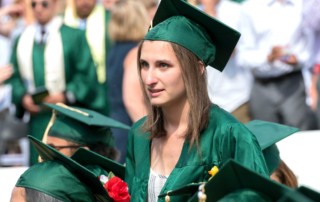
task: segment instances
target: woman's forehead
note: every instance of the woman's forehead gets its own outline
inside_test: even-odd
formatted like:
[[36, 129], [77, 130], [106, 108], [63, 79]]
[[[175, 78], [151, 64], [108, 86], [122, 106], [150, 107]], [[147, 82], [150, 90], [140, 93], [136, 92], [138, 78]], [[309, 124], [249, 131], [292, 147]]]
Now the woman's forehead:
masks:
[[170, 58], [175, 57], [175, 54], [170, 42], [162, 41], [144, 41], [142, 45], [140, 58], [142, 59], [155, 58], [164, 58], [162, 59], [168, 58], [166, 59]]
[[163, 41], [159, 41], [155, 40], [153, 41], [149, 40], [145, 40], [143, 43], [142, 48], [146, 47], [150, 47], [158, 49], [169, 49], [167, 48], [171, 49], [170, 48], [172, 49], [172, 47], [170, 43], [171, 42]]

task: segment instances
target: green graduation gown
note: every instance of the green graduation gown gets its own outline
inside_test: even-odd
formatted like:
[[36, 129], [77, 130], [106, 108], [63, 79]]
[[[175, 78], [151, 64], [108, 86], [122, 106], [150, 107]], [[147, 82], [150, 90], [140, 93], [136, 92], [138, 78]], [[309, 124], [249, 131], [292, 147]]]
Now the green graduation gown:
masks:
[[[107, 112], [106, 103], [106, 99], [103, 93], [104, 89], [98, 82], [95, 67], [91, 55], [90, 50], [83, 31], [66, 26], [62, 24], [60, 31], [62, 40], [65, 71], [66, 91], [71, 92], [74, 94], [76, 101], [74, 105], [91, 109], [98, 111], [104, 114]], [[14, 69], [14, 74], [8, 82], [12, 85], [13, 89], [12, 94], [12, 101], [16, 106], [18, 114], [22, 114], [24, 110], [22, 106], [22, 98], [27, 92], [26, 87], [20, 74], [17, 53], [17, 48], [20, 38], [18, 38], [14, 46], [11, 59]], [[33, 71], [35, 87], [45, 86], [44, 63], [44, 52], [45, 46], [39, 44], [34, 42], [32, 53]], [[51, 116], [51, 111], [47, 110], [31, 116], [29, 124], [29, 134], [41, 140]], [[38, 155], [35, 149], [31, 145], [31, 150], [30, 159], [31, 165], [37, 162]]]
[[[243, 124], [239, 122], [228, 113], [214, 104], [210, 112], [210, 118], [208, 127], [201, 133], [200, 140], [200, 148], [201, 154], [200, 156], [195, 145], [189, 152], [189, 145], [187, 141], [185, 142], [179, 159], [175, 167], [169, 176], [161, 192], [161, 194], [171, 190], [179, 188], [190, 183], [203, 182], [209, 179], [208, 171], [215, 165], [219, 168], [231, 158], [251, 169], [252, 169], [263, 175], [268, 176], [268, 172], [266, 166], [259, 144], [254, 136]], [[147, 197], [148, 181], [150, 172], [150, 150], [151, 142], [149, 138], [150, 134], [141, 132], [141, 126], [145, 119], [144, 118], [134, 124], [130, 132], [128, 146], [126, 165], [126, 174], [125, 179], [128, 184], [131, 197], [131, 201], [138, 202], [143, 202], [147, 201]], [[177, 202], [187, 201], [189, 196], [172, 196], [171, 201]], [[164, 201], [164, 198], [159, 198], [159, 202]]]

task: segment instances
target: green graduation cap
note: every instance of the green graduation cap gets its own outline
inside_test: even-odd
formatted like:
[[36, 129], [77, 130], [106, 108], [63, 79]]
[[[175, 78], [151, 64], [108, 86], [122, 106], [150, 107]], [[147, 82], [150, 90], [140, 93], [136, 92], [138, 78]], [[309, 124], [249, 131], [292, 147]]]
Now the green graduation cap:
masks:
[[[191, 198], [194, 193], [198, 190], [200, 185], [204, 184], [202, 183], [191, 183], [176, 189], [168, 191], [167, 193], [161, 194], [157, 197], [161, 198], [169, 196], [181, 196], [181, 195], [185, 196], [189, 198]], [[173, 199], [172, 201], [174, 201]]]
[[45, 105], [53, 110], [53, 114], [51, 119], [46, 130], [45, 135], [52, 136], [68, 140], [69, 141], [75, 142], [81, 145], [93, 145], [97, 143], [102, 143], [107, 146], [114, 146], [114, 138], [111, 132], [110, 128], [117, 128], [129, 130], [131, 128], [124, 124], [91, 110], [78, 107], [70, 107], [66, 105], [61, 103], [55, 104], [50, 104], [46, 103]]
[[83, 183], [59, 161], [53, 160], [40, 163], [36, 164], [32, 166], [23, 173], [19, 178], [16, 184], [16, 187], [22, 187], [27, 188], [41, 192], [52, 197], [61, 201], [68, 202], [78, 201], [81, 202], [96, 202], [90, 188]]
[[79, 148], [72, 156], [71, 158], [80, 164], [84, 166], [96, 165], [101, 167], [102, 168], [107, 171], [112, 171], [116, 176], [122, 178], [120, 179], [124, 179], [125, 175], [125, 166], [122, 165], [115, 161], [98, 154], [98, 153], [83, 148]]
[[99, 179], [99, 176], [103, 174], [107, 176], [109, 172], [114, 173], [118, 178], [124, 179], [125, 170], [124, 166], [116, 162], [84, 148], [79, 148], [71, 158], [68, 157], [59, 152], [55, 149], [45, 144], [39, 140], [31, 136], [27, 136], [35, 147], [44, 161], [48, 161], [53, 160], [61, 162], [64, 166], [87, 186], [89, 187], [96, 200], [104, 202], [112, 201], [109, 196]]
[[278, 147], [277, 148], [276, 144], [274, 144], [270, 146], [262, 151], [264, 156], [267, 167], [270, 175], [278, 168], [281, 162], [280, 153]]
[[186, 1], [182, 0], [161, 0], [149, 31], [144, 38], [146, 40], [166, 41], [178, 44], [192, 52], [201, 60], [203, 61], [205, 65], [209, 65], [220, 71], [222, 71], [226, 65], [240, 37], [240, 33], [224, 24], [216, 19], [211, 17], [190, 4]]
[[269, 197], [265, 195], [260, 192], [255, 191], [251, 189], [241, 189], [234, 192], [232, 192], [221, 198], [218, 202], [239, 202], [237, 201], [246, 202], [270, 202], [272, 201]]
[[301, 186], [295, 190], [307, 197], [311, 200], [316, 201], [320, 201], [320, 193], [305, 186]]
[[184, 187], [181, 187], [175, 190], [169, 191], [165, 194], [159, 195], [159, 197], [170, 197], [174, 202], [174, 196], [189, 195], [194, 195], [188, 199], [189, 202], [198, 202], [200, 197], [204, 195], [206, 196], [206, 201], [254, 201], [277, 201], [284, 198], [289, 193], [294, 193], [301, 198], [306, 198], [301, 194], [297, 193], [292, 189], [269, 179], [241, 165], [233, 160], [229, 160], [213, 178], [205, 183], [189, 184]]
[[259, 120], [254, 120], [245, 124], [245, 125], [256, 137], [259, 143], [262, 150], [263, 150], [272, 145], [289, 136], [294, 133], [298, 132], [300, 130], [297, 128], [285, 125], [272, 122], [265, 121]]
[[286, 194], [277, 201], [282, 202], [317, 202], [315, 201], [303, 194], [296, 190], [293, 190], [293, 191]]
[[273, 173], [275, 170], [279, 165], [281, 160], [280, 157], [280, 153], [276, 145], [277, 142], [299, 131], [299, 129], [297, 128], [281, 124], [266, 121], [258, 120], [254, 120], [245, 124], [248, 129], [255, 135], [258, 141], [263, 152], [264, 157], [269, 171], [269, 174]]
[[[247, 189], [243, 189], [229, 194], [217, 201], [220, 202], [239, 202], [237, 201], [246, 202], [272, 202], [275, 200], [271, 200], [270, 197], [260, 192], [257, 192], [253, 190]], [[294, 190], [293, 190], [286, 193], [279, 199], [275, 201], [279, 202], [316, 202], [301, 194]]]

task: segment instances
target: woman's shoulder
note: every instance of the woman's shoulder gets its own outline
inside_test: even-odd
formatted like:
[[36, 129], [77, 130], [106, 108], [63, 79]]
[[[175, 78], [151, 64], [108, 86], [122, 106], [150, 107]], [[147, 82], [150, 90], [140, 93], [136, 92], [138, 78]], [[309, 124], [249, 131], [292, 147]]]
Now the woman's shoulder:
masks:
[[145, 133], [143, 130], [143, 125], [146, 120], [147, 117], [145, 117], [147, 116], [143, 117], [134, 123], [133, 124], [131, 128], [131, 133], [135, 135], [141, 135]]
[[146, 117], [143, 117], [132, 125], [129, 135], [129, 143], [131, 140], [132, 145], [136, 145], [135, 148], [140, 148], [144, 147], [144, 145], [148, 144], [150, 140], [150, 133], [145, 131], [144, 132], [143, 125], [146, 120]]
[[137, 128], [141, 127], [144, 122], [145, 122], [147, 117], [145, 116], [141, 118], [132, 125], [132, 128]]
[[210, 114], [209, 116], [210, 122], [213, 121], [217, 123], [223, 124], [230, 123], [238, 123], [239, 121], [230, 113], [226, 111], [222, 108], [215, 104], [212, 104], [211, 108], [210, 109]]
[[237, 120], [232, 114], [228, 112], [216, 105], [212, 105], [210, 110], [209, 123], [207, 128], [207, 132], [212, 130], [218, 133], [219, 134], [224, 134], [228, 133], [232, 134], [236, 131], [248, 131], [244, 124]]

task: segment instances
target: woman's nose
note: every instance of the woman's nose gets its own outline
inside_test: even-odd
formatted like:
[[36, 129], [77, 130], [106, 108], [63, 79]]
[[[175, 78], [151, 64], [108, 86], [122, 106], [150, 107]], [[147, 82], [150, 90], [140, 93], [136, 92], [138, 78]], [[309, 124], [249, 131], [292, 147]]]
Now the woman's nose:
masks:
[[155, 69], [153, 68], [149, 68], [146, 73], [145, 78], [145, 84], [150, 85], [151, 85], [155, 83], [156, 83], [157, 79]]

